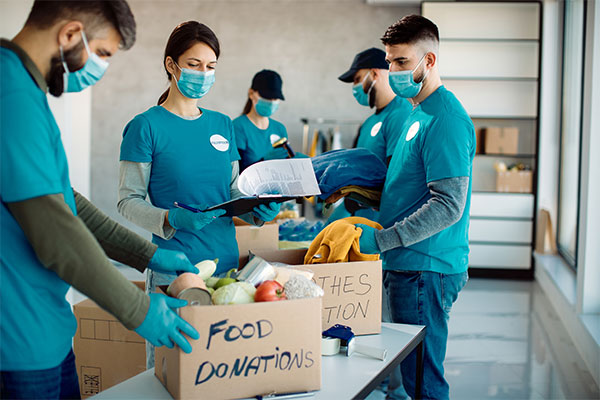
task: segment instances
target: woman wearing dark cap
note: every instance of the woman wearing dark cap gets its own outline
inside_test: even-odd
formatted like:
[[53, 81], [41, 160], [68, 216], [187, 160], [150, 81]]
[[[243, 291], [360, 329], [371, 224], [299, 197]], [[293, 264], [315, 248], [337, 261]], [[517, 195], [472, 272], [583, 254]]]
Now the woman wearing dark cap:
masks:
[[269, 117], [279, 108], [280, 100], [285, 100], [282, 91], [282, 79], [277, 72], [270, 70], [261, 70], [253, 78], [251, 87], [248, 91], [248, 99], [241, 116], [233, 120], [237, 148], [241, 158], [240, 163], [240, 170], [244, 169], [250, 165], [262, 160], [287, 158], [288, 154], [284, 147], [273, 148], [273, 144], [288, 136], [285, 125]]

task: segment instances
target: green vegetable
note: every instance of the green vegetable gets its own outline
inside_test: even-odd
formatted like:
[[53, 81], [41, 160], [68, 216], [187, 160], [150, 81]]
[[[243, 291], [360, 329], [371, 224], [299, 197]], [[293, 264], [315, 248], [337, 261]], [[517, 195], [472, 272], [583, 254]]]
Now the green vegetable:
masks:
[[218, 289], [225, 286], [229, 285], [236, 282], [236, 279], [232, 278], [228, 278], [226, 277], [224, 278], [220, 278], [217, 282], [214, 287], [214, 289]]
[[227, 273], [225, 277], [218, 280], [216, 284], [214, 286], [215, 289], [218, 289], [224, 286], [230, 285], [231, 284], [238, 281], [236, 279], [231, 277], [231, 274], [237, 270], [233, 268], [227, 272]]
[[245, 282], [234, 282], [219, 288], [212, 294], [212, 300], [215, 305], [238, 304], [254, 303], [254, 296], [256, 289], [252, 284]]
[[210, 277], [205, 280], [205, 283], [207, 287], [208, 288], [214, 288], [219, 280], [221, 279], [217, 277]]

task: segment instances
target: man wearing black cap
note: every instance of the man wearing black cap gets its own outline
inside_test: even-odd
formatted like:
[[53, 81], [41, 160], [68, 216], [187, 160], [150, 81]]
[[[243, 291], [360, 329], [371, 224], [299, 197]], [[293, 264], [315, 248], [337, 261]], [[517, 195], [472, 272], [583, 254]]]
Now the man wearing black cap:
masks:
[[359, 104], [375, 109], [375, 113], [368, 118], [360, 127], [355, 147], [365, 147], [377, 155], [387, 164], [388, 159], [392, 154], [402, 125], [413, 108], [407, 100], [396, 96], [389, 86], [388, 77], [388, 66], [383, 49], [371, 48], [358, 53], [355, 57], [349, 70], [337, 78], [343, 82], [353, 83], [353, 95]]
[[288, 152], [282, 147], [274, 149], [272, 145], [276, 142], [288, 137], [286, 128], [282, 123], [270, 118], [279, 106], [281, 100], [285, 100], [282, 91], [282, 79], [277, 72], [264, 69], [255, 74], [252, 81], [251, 87], [248, 91], [248, 99], [241, 116], [233, 120], [237, 147], [241, 158], [240, 163], [240, 170], [244, 169], [250, 165], [262, 160], [269, 159], [287, 158]]

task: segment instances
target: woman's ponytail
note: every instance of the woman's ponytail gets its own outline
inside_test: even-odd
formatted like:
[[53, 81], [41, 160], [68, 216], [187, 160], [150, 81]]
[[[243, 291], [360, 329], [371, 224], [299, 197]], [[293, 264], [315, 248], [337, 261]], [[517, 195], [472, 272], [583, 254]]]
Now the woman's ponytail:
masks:
[[158, 100], [157, 105], [160, 105], [165, 102], [168, 96], [170, 88], [166, 88], [168, 89], [160, 96]]

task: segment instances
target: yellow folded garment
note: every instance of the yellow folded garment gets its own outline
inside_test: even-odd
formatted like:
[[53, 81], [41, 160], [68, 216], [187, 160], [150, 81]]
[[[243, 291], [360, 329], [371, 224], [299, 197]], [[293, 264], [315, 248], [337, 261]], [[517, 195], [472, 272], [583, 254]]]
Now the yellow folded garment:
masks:
[[379, 229], [383, 229], [381, 225], [368, 219], [360, 217], [348, 217], [334, 222], [329, 225], [314, 239], [305, 256], [304, 263], [309, 264], [332, 263], [354, 261], [375, 261], [380, 259], [379, 254], [364, 254], [360, 252], [359, 238], [363, 230], [354, 225], [360, 223]]

